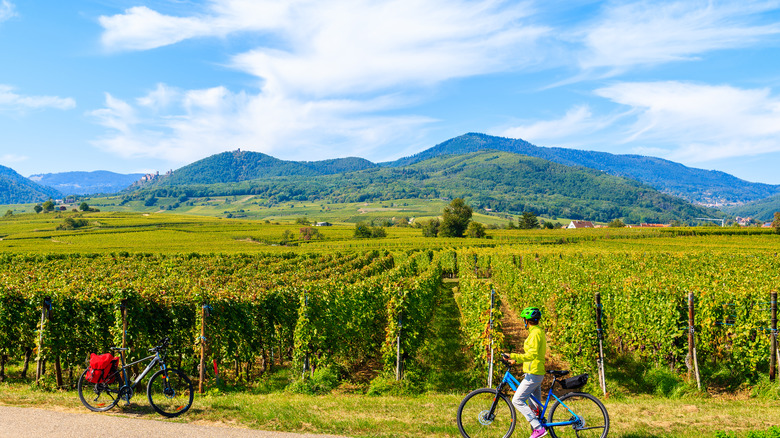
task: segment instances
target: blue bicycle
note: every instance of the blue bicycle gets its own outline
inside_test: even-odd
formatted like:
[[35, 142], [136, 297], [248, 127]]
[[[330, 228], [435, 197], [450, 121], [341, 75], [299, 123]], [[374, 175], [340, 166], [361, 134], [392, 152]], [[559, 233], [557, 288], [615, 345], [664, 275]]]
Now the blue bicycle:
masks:
[[[536, 412], [542, 425], [547, 428], [550, 436], [564, 438], [572, 437], [603, 438], [607, 436], [609, 429], [609, 418], [606, 408], [597, 398], [590, 394], [582, 392], [571, 392], [559, 397], [552, 392], [557, 382], [563, 389], [580, 389], [587, 381], [587, 374], [562, 380], [570, 371], [553, 370], [546, 373], [553, 375], [554, 380], [548, 391], [546, 400], [543, 404], [532, 395], [529, 403]], [[486, 437], [497, 437], [510, 438], [516, 426], [516, 412], [509, 396], [503, 390], [517, 390], [519, 382], [511, 373], [513, 366], [501, 358], [507, 368], [503, 378], [496, 389], [484, 388], [473, 391], [465, 397], [458, 408], [457, 423], [462, 436], [467, 438]], [[548, 411], [548, 407], [554, 398], [554, 402]]]

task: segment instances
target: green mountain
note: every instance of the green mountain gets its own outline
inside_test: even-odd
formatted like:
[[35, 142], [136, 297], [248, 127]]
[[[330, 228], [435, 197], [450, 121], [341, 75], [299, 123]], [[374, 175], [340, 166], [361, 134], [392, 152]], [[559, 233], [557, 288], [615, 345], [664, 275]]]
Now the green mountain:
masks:
[[75, 171], [73, 172], [52, 173], [32, 175], [29, 179], [41, 185], [50, 187], [66, 195], [83, 195], [103, 193], [115, 193], [125, 189], [145, 175], [141, 174], [122, 174], [106, 171], [95, 171], [89, 172]]
[[13, 169], [0, 165], [0, 204], [13, 204], [43, 202], [49, 199], [57, 198], [62, 196], [59, 192], [51, 188], [41, 186], [17, 173]]
[[[313, 163], [289, 162], [254, 153], [234, 153], [220, 154], [176, 171], [171, 175], [128, 196], [137, 199], [154, 197], [256, 195], [269, 204], [302, 201], [358, 202], [412, 198], [464, 198], [474, 208], [486, 208], [506, 212], [534, 211], [537, 215], [604, 221], [621, 218], [630, 223], [647, 222], [689, 221], [696, 217], [716, 215], [713, 210], [691, 204], [679, 198], [662, 193], [642, 183], [588, 168], [567, 166], [538, 158], [504, 152], [483, 151], [466, 154], [437, 156], [405, 166], [377, 167], [340, 173], [323, 174], [324, 170], [307, 167]], [[196, 177], [195, 168], [203, 172], [211, 168], [219, 170], [217, 184], [181, 183], [183, 173], [188, 181], [212, 181], [212, 176]], [[261, 158], [261, 164], [250, 166], [245, 157]], [[263, 175], [250, 180], [250, 175]]]
[[367, 160], [354, 157], [311, 162], [286, 161], [278, 159], [262, 153], [238, 150], [229, 152], [220, 153], [198, 161], [177, 170], [170, 175], [155, 181], [154, 185], [170, 186], [193, 184], [235, 183], [263, 178], [287, 176], [308, 176], [327, 175], [355, 171], [377, 167], [377, 165]]
[[734, 216], [751, 217], [762, 222], [769, 222], [773, 221], [774, 213], [780, 211], [780, 195], [776, 195], [771, 197], [740, 206], [724, 208], [724, 212]]
[[677, 196], [696, 203], [708, 205], [725, 204], [740, 204], [766, 198], [780, 193], [780, 186], [745, 181], [723, 172], [705, 170], [687, 167], [681, 164], [658, 158], [636, 155], [617, 155], [608, 153], [562, 148], [539, 147], [525, 141], [474, 133], [470, 133], [446, 141], [418, 154], [392, 162], [381, 164], [385, 166], [398, 167], [404, 166], [437, 156], [462, 154], [486, 150], [496, 150], [532, 156], [570, 166], [582, 166], [603, 171], [612, 175], [634, 179], [649, 185], [663, 192]]

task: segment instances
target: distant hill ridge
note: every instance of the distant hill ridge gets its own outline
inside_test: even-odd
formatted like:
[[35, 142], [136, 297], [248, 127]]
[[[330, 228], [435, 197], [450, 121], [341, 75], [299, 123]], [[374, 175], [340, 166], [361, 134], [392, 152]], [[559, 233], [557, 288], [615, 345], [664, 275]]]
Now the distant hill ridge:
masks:
[[[324, 162], [294, 162], [281, 160], [255, 152], [231, 152], [218, 154], [175, 171], [171, 176], [159, 179], [128, 195], [137, 200], [148, 199], [154, 196], [181, 197], [203, 197], [254, 194], [269, 204], [297, 201], [362, 202], [414, 198], [465, 198], [473, 208], [489, 208], [496, 211], [511, 212], [532, 211], [539, 215], [605, 221], [621, 217], [633, 223], [646, 222], [666, 222], [676, 219], [685, 220], [718, 214], [712, 210], [693, 205], [679, 198], [664, 194], [635, 180], [614, 176], [592, 169], [562, 165], [545, 159], [495, 150], [485, 150], [464, 154], [446, 154], [422, 160], [406, 166], [379, 166], [364, 160], [346, 159]], [[356, 168], [360, 170], [342, 172], [346, 168]]]
[[0, 204], [10, 204], [40, 202], [60, 197], [61, 195], [58, 191], [51, 188], [42, 186], [22, 176], [12, 169], [4, 166], [0, 166]]
[[671, 194], [693, 202], [706, 205], [746, 203], [766, 198], [780, 193], [780, 185], [776, 185], [748, 182], [723, 172], [691, 168], [678, 163], [658, 158], [638, 155], [618, 155], [602, 152], [553, 147], [538, 147], [526, 141], [493, 136], [477, 133], [469, 133], [446, 141], [415, 155], [382, 164], [388, 166], [404, 166], [436, 156], [462, 154], [484, 150], [496, 150], [532, 156], [571, 166], [581, 166], [603, 171], [612, 175], [628, 177], [647, 184], [665, 193]]
[[165, 185], [235, 183], [267, 177], [290, 176], [308, 176], [327, 175], [350, 172], [378, 167], [378, 165], [362, 158], [353, 157], [310, 162], [300, 161], [286, 161], [258, 152], [236, 150], [217, 154], [195, 162], [177, 170], [170, 176], [159, 180], [158, 184]]
[[53, 188], [65, 195], [113, 194], [127, 188], [144, 176], [138, 173], [132, 174], [121, 174], [108, 171], [94, 171], [90, 172], [80, 171], [74, 171], [72, 172], [53, 173], [32, 175], [29, 179], [42, 185]]

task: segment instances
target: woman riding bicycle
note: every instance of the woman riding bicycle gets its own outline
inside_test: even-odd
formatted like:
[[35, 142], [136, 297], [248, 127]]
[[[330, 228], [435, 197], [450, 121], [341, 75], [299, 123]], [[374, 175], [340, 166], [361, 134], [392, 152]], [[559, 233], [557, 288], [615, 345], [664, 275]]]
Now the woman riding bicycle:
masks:
[[540, 309], [535, 307], [528, 307], [523, 309], [520, 315], [525, 321], [525, 326], [528, 331], [528, 335], [524, 343], [522, 354], [516, 353], [510, 353], [508, 362], [512, 365], [522, 361], [525, 375], [513, 397], [512, 403], [520, 413], [522, 413], [529, 422], [533, 430], [530, 438], [539, 438], [547, 435], [547, 430], [542, 426], [536, 414], [526, 402], [532, 393], [537, 400], [541, 400], [541, 386], [545, 372], [546, 334], [538, 324], [542, 315]]

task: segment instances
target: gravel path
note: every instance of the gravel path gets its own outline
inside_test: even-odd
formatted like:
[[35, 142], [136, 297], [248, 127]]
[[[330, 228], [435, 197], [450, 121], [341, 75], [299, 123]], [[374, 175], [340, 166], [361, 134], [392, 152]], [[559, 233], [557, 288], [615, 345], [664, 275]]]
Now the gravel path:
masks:
[[58, 438], [116, 436], [126, 438], [138, 437], [171, 438], [183, 438], [192, 436], [203, 437], [248, 438], [345, 438], [332, 435], [319, 435], [261, 431], [248, 429], [151, 420], [97, 413], [82, 413], [42, 410], [44, 409], [0, 406], [0, 438], [29, 438], [51, 437]]

